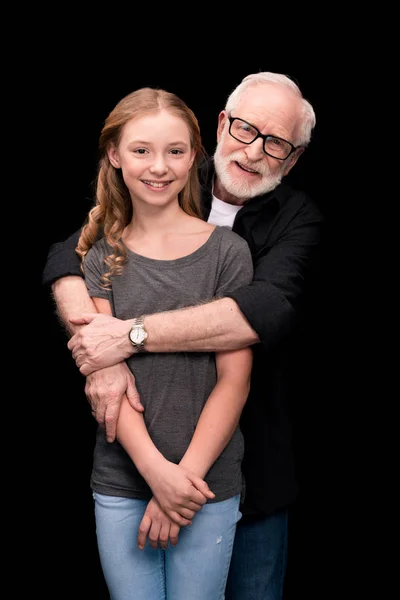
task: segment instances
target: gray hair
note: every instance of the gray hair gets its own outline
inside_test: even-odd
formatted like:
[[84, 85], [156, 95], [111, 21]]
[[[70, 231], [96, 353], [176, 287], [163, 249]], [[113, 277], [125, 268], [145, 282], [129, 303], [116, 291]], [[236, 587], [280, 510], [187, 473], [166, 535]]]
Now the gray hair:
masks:
[[298, 138], [295, 145], [298, 146], [306, 147], [310, 141], [312, 131], [316, 123], [316, 119], [313, 107], [303, 96], [297, 84], [291, 79], [285, 75], [271, 72], [258, 72], [260, 73], [251, 74], [245, 77], [242, 81], [233, 91], [229, 96], [226, 103], [225, 109], [229, 115], [235, 110], [245, 91], [252, 86], [261, 85], [265, 83], [274, 83], [286, 86], [290, 88], [294, 94], [302, 100], [302, 105], [301, 122], [297, 134]]

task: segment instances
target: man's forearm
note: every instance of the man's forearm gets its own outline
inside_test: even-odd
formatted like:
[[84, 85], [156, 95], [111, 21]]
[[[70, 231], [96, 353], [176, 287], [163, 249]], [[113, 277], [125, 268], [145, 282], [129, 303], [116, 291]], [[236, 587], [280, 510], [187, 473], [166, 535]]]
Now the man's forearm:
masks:
[[144, 321], [148, 336], [145, 349], [150, 352], [206, 351], [216, 351], [233, 350], [246, 347], [259, 341], [257, 334], [250, 325], [234, 300], [226, 297], [206, 304], [169, 312], [158, 313], [146, 316]]
[[69, 322], [69, 318], [85, 312], [98, 312], [88, 293], [84, 279], [78, 276], [68, 276], [58, 279], [52, 286], [52, 292], [56, 307], [57, 316], [69, 335], [76, 333], [81, 327], [81, 325], [74, 325]]
[[[259, 341], [257, 334], [252, 328], [233, 299], [225, 298], [209, 303], [188, 308], [145, 315], [144, 322], [148, 335], [145, 347], [148, 352], [177, 352], [186, 351], [190, 352], [235, 350], [247, 347]], [[122, 320], [111, 316], [87, 313], [73, 317], [76, 325], [86, 325], [69, 340], [68, 346], [77, 365], [83, 375], [88, 375], [99, 369], [117, 364], [136, 352], [129, 338], [129, 332], [133, 324], [133, 319]]]

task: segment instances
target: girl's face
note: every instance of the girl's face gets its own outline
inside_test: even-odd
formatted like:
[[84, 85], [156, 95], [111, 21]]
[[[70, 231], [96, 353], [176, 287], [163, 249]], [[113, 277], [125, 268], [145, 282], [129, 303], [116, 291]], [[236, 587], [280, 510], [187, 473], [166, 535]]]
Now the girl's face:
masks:
[[189, 171], [194, 161], [195, 153], [190, 144], [190, 134], [187, 124], [180, 118], [164, 109], [157, 113], [135, 118], [125, 124], [118, 147], [113, 147], [107, 152], [112, 165], [117, 168], [121, 168], [124, 181], [129, 190], [134, 205], [143, 204], [162, 207], [178, 201], [178, 194], [183, 188], [188, 178]]

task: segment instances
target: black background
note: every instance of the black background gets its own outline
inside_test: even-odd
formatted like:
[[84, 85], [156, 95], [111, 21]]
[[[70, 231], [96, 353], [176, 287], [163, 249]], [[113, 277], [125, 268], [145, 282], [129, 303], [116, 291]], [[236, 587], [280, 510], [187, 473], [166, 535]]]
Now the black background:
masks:
[[35, 143], [30, 146], [37, 168], [30, 187], [34, 192], [34, 204], [31, 208], [35, 234], [33, 279], [30, 289], [38, 303], [41, 327], [37, 333], [38, 350], [32, 358], [34, 377], [32, 384], [41, 401], [36, 404], [36, 418], [30, 432], [33, 438], [23, 470], [25, 489], [37, 491], [37, 505], [29, 519], [31, 529], [32, 560], [42, 566], [33, 570], [29, 586], [43, 597], [59, 597], [61, 590], [67, 597], [108, 598], [98, 561], [89, 482], [95, 427], [84, 393], [84, 379], [77, 370], [66, 347], [67, 339], [56, 319], [49, 291], [42, 286], [41, 276], [50, 244], [66, 237], [80, 226], [91, 204], [92, 183], [97, 169], [97, 142], [103, 122], [108, 113], [124, 95], [142, 86], [157, 86], [176, 93], [192, 108], [199, 120], [206, 150], [212, 154], [216, 141], [217, 118], [229, 94], [245, 75], [259, 71], [281, 72], [294, 78], [315, 109], [317, 121], [311, 144], [287, 178], [293, 185], [306, 191], [317, 202], [327, 219], [330, 238], [321, 285], [314, 308], [314, 318], [297, 361], [298, 395], [295, 411], [295, 444], [300, 490], [299, 498], [290, 515], [289, 558], [284, 600], [302, 598], [319, 600], [329, 596], [333, 585], [343, 577], [343, 564], [338, 574], [334, 539], [338, 532], [336, 516], [340, 503], [337, 497], [338, 466], [338, 404], [344, 400], [337, 393], [340, 386], [336, 364], [329, 358], [340, 334], [337, 319], [337, 257], [333, 248], [333, 231], [336, 225], [333, 177], [328, 184], [324, 171], [326, 148], [324, 128], [329, 118], [328, 98], [324, 68], [295, 53], [287, 60], [246, 56], [232, 61], [205, 54], [190, 68], [181, 61], [155, 60], [112, 60], [97, 52], [79, 54], [59, 53], [54, 68], [54, 58], [46, 51], [39, 53], [27, 84], [32, 95], [32, 84], [36, 93], [30, 110], [29, 131]]

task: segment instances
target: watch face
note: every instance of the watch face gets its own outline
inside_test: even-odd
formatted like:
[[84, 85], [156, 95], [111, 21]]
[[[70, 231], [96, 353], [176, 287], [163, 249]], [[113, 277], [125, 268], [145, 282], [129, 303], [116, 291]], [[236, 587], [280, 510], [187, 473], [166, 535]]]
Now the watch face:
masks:
[[144, 341], [145, 337], [145, 333], [142, 329], [135, 327], [131, 330], [130, 335], [130, 337], [133, 343], [137, 344], [141, 344]]

